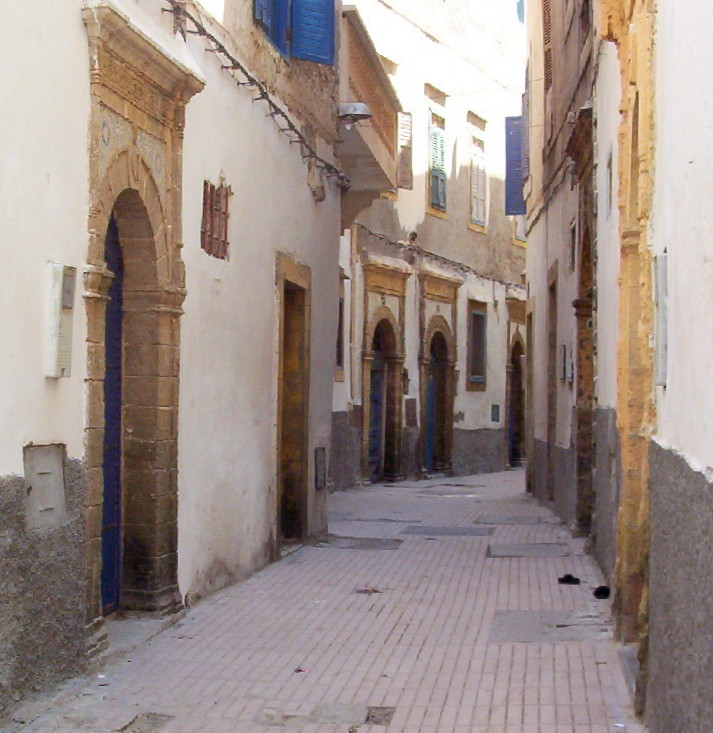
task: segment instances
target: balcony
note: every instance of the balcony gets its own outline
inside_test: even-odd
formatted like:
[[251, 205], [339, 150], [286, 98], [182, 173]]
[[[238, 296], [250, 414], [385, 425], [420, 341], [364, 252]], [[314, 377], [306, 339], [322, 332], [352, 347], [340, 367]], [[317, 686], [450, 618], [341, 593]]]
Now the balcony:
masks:
[[357, 102], [365, 104], [372, 116], [368, 119], [354, 119], [349, 116], [340, 117], [339, 138], [339, 156], [343, 169], [351, 179], [351, 189], [342, 197], [343, 224], [346, 229], [357, 214], [383, 192], [396, 187], [397, 158], [397, 119], [401, 108], [394, 90], [359, 14], [353, 6], [344, 6], [342, 15], [340, 73], [340, 105]]

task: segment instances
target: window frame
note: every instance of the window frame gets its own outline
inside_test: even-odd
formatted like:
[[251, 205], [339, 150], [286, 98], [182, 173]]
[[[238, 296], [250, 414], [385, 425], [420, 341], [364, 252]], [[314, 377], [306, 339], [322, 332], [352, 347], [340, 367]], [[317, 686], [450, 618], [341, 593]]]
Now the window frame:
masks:
[[229, 200], [232, 194], [231, 188], [221, 179], [218, 185], [212, 183], [205, 178], [203, 185], [202, 213], [200, 242], [202, 251], [216, 259], [229, 260], [229, 240], [228, 235], [229, 213]]
[[[468, 304], [468, 347], [467, 356], [466, 387], [467, 391], [485, 391], [487, 383], [487, 303], [469, 299]], [[479, 361], [483, 363], [479, 374], [474, 374], [476, 357], [475, 350], [476, 346], [475, 341], [476, 336], [474, 322], [479, 319], [482, 324], [480, 328], [480, 348]]]
[[[445, 216], [447, 212], [447, 192], [446, 151], [447, 147], [446, 134], [446, 124], [445, 117], [431, 110], [429, 125], [429, 141], [428, 152], [429, 158], [428, 173], [428, 212], [440, 216]], [[434, 196], [434, 181], [437, 181], [437, 190]], [[435, 138], [441, 139], [438, 143]]]
[[[488, 180], [485, 155], [485, 143], [483, 138], [476, 135], [471, 135], [470, 187], [469, 220], [470, 224], [479, 228], [487, 229], [488, 199]], [[478, 218], [475, 208], [476, 197], [482, 205], [482, 218]]]
[[253, 18], [261, 26], [268, 40], [287, 61], [294, 58], [330, 66], [335, 65], [336, 31], [336, 6], [334, 0], [253, 0]]

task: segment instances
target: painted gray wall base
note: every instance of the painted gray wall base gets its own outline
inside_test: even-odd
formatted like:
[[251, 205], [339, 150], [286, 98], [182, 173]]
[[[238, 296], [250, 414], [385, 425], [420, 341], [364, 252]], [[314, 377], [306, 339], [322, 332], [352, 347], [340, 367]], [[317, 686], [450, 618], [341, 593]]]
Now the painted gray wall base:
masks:
[[453, 432], [453, 452], [452, 457], [453, 475], [466, 475], [501, 471], [505, 469], [507, 462], [505, 437], [506, 433], [505, 428], [491, 429], [469, 430], [455, 428]]
[[576, 452], [574, 447], [564, 448], [556, 445], [553, 452], [554, 460], [554, 501], [550, 501], [547, 484], [548, 458], [548, 447], [545, 441], [533, 440], [535, 465], [534, 472], [535, 498], [548, 507], [551, 503], [553, 509], [567, 526], [572, 526], [576, 515]]
[[549, 501], [547, 482], [547, 460], [548, 450], [546, 442], [535, 439], [533, 441], [533, 460], [534, 464], [533, 471], [533, 483], [534, 487], [533, 494], [536, 499], [544, 505], [549, 505]]
[[65, 462], [65, 478], [68, 521], [57, 527], [27, 530], [25, 524], [25, 491], [23, 477], [9, 476], [0, 478], [0, 621], [0, 711], [29, 694], [43, 690], [63, 679], [81, 671], [85, 662], [84, 631], [84, 583], [83, 560], [84, 532], [82, 513], [83, 471], [81, 461], [70, 460]]
[[407, 427], [402, 429], [402, 475], [408, 479], [417, 479], [421, 477], [420, 468], [419, 452], [420, 440], [420, 432], [418, 427]]
[[361, 430], [349, 426], [349, 414], [345, 412], [332, 412], [332, 428], [331, 451], [329, 467], [332, 491], [340, 491], [355, 488], [362, 485], [361, 470]]
[[651, 441], [650, 454], [651, 521], [649, 623], [649, 677], [647, 697], [647, 721], [652, 733], [706, 733], [713, 730], [713, 695], [710, 690], [713, 677], [713, 647], [711, 643], [711, 620], [713, 616], [713, 586], [710, 581], [713, 574], [713, 486], [703, 475], [692, 470], [683, 458]]
[[554, 454], [555, 466], [554, 470], [555, 490], [554, 510], [563, 521], [567, 527], [573, 527], [576, 517], [577, 492], [576, 469], [576, 450], [574, 446], [567, 448], [555, 446]]
[[593, 474], [593, 486], [595, 497], [594, 514], [592, 527], [593, 543], [593, 554], [610, 585], [614, 570], [616, 558], [616, 521], [620, 498], [621, 472], [621, 461], [619, 435], [616, 423], [616, 411], [612, 409], [596, 409], [594, 421], [595, 449], [595, 462]]

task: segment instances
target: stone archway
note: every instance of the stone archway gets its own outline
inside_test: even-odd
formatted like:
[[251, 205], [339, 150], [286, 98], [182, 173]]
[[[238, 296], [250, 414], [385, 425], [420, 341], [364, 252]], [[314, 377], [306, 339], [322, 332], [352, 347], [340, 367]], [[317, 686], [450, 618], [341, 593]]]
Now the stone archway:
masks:
[[525, 398], [523, 364], [523, 358], [525, 354], [524, 341], [518, 332], [513, 339], [508, 367], [507, 401], [508, 427], [508, 457], [510, 466], [521, 466], [525, 457], [524, 441], [525, 437]]
[[157, 39], [148, 38], [130, 8], [122, 12], [108, 2], [82, 9], [88, 42], [90, 81], [88, 255], [84, 278], [87, 319], [87, 390], [85, 534], [86, 614], [89, 654], [94, 654], [107, 644], [102, 615], [101, 587], [105, 430], [106, 307], [114, 274], [105, 259], [105, 242], [111, 220], [124, 269], [121, 348], [122, 385], [120, 393], [119, 430], [123, 495], [120, 499], [123, 564], [119, 607], [169, 614], [180, 602], [176, 581], [177, 425], [179, 351], [179, 319], [184, 295], [185, 272], [181, 257], [182, 153], [186, 103], [205, 86], [197, 71], [177, 61], [169, 50], [174, 40], [168, 33]]
[[420, 375], [421, 409], [421, 464], [423, 473], [447, 472], [452, 469], [453, 424], [453, 411], [455, 392], [455, 376], [456, 354], [455, 340], [447, 321], [442, 315], [432, 317], [426, 332], [424, 341], [428, 348], [422, 353]]
[[[87, 450], [89, 493], [93, 501], [87, 527], [87, 540], [90, 551], [90, 614], [116, 608], [169, 613], [180, 604], [177, 583], [177, 427], [178, 406], [179, 326], [184, 290], [175, 280], [176, 271], [182, 273], [176, 254], [170, 258], [166, 239], [166, 224], [157, 189], [147, 167], [137, 150], [128, 149], [119, 154], [109, 167], [93, 211], [94, 233], [90, 247], [87, 281], [88, 355], [89, 360]], [[107, 338], [107, 304], [111, 305], [109, 288], [117, 275], [106, 263], [104, 248], [110, 224], [115, 231], [123, 265], [123, 298], [120, 358], [119, 432], [118, 465], [114, 466], [107, 457], [107, 422], [109, 410], [106, 376]], [[104, 529], [106, 521], [105, 501], [110, 473], [121, 476], [117, 500], [120, 534], [117, 556], [118, 596], [114, 604], [102, 603], [101, 567], [108, 559]]]
[[401, 343], [398, 324], [394, 315], [387, 307], [380, 307], [374, 314], [367, 328], [367, 342], [369, 349], [363, 352], [363, 418], [362, 441], [362, 466], [364, 479], [373, 482], [383, 479], [396, 480], [402, 477], [401, 467], [403, 380], [403, 370], [404, 356], [400, 349]]

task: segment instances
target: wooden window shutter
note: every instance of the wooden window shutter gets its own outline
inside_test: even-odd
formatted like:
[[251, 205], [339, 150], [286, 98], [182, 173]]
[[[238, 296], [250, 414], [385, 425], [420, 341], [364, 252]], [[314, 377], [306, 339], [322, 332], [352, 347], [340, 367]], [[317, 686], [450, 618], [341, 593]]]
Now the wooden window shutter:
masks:
[[484, 149], [483, 142], [473, 137], [472, 146], [471, 169], [471, 223], [485, 225], [486, 219], [487, 176], [485, 166]]
[[274, 0], [254, 0], [253, 11], [255, 19], [263, 25], [269, 35], [274, 26]]
[[412, 119], [411, 113], [400, 112], [398, 115], [398, 147], [397, 170], [397, 187], [409, 190], [413, 190], [413, 170]]
[[434, 124], [431, 128], [430, 151], [430, 205], [434, 208], [444, 211], [446, 210], [446, 182], [445, 159], [446, 154], [445, 147], [445, 134], [444, 130]]
[[292, 0], [291, 40], [292, 44], [291, 52], [294, 57], [323, 64], [334, 65], [335, 39], [335, 0]]
[[543, 42], [544, 64], [544, 70], [545, 92], [552, 86], [553, 80], [552, 38], [552, 23], [551, 0], [543, 0]]
[[505, 214], [510, 215], [522, 215], [527, 213], [523, 195], [522, 147], [523, 123], [521, 115], [516, 117], [506, 117], [506, 171], [505, 194]]

